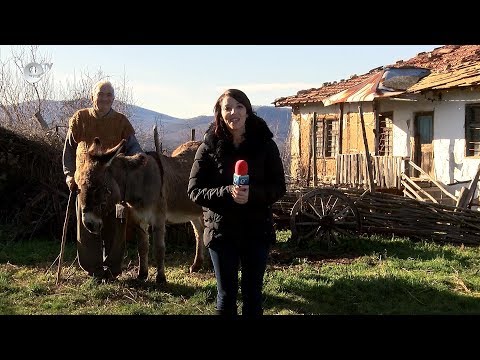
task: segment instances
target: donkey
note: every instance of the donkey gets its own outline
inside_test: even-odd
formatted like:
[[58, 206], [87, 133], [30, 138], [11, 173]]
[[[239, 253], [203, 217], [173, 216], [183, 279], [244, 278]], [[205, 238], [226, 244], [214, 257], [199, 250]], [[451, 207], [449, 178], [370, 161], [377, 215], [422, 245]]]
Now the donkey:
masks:
[[[87, 153], [85, 163], [77, 170], [76, 177], [79, 190], [79, 204], [82, 210], [82, 222], [90, 232], [97, 233], [102, 226], [102, 217], [105, 212], [114, 211], [116, 204], [124, 204], [127, 212], [127, 221], [143, 228], [143, 233], [138, 240], [138, 250], [139, 262], [138, 279], [143, 280], [148, 277], [148, 256], [149, 248], [148, 225], [151, 229], [157, 265], [156, 283], [166, 283], [164, 266], [165, 252], [165, 225], [168, 213], [172, 222], [181, 222], [192, 221], [197, 239], [197, 250], [194, 263], [190, 268], [191, 272], [199, 269], [203, 260], [203, 243], [199, 235], [203, 233], [202, 209], [193, 203], [185, 203], [182, 198], [188, 198], [186, 194], [186, 186], [182, 190], [179, 183], [170, 185], [169, 181], [180, 181], [184, 176], [188, 182], [190, 168], [186, 173], [188, 166], [187, 162], [192, 158], [190, 165], [194, 162], [192, 155], [188, 156], [188, 151], [196, 151], [195, 147], [187, 147], [185, 151], [179, 150], [175, 154], [182, 166], [175, 165], [173, 161], [164, 156], [159, 157], [154, 154], [138, 154], [131, 156], [126, 156], [121, 153], [125, 140], [107, 151], [103, 151], [100, 140], [96, 138]], [[165, 170], [179, 172], [178, 176], [169, 176]], [[166, 199], [170, 199], [170, 208]], [[174, 193], [168, 195], [169, 190]]]

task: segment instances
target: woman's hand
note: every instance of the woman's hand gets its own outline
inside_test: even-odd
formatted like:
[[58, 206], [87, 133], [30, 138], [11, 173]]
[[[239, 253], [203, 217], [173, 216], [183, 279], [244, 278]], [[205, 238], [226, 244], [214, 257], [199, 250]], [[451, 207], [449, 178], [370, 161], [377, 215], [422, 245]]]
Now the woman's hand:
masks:
[[232, 197], [235, 202], [239, 204], [245, 204], [248, 202], [249, 192], [249, 185], [242, 185], [236, 186], [238, 185], [232, 185], [231, 191]]

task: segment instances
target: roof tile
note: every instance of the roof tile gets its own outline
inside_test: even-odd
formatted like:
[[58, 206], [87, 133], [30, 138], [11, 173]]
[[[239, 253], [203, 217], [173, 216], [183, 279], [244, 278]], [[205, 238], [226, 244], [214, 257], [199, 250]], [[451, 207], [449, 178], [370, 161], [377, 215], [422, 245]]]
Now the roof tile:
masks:
[[[408, 67], [417, 67], [430, 69], [432, 74], [450, 72], [459, 67], [463, 67], [479, 63], [480, 61], [480, 45], [446, 45], [433, 49], [432, 51], [419, 53], [414, 57], [405, 61], [400, 59], [394, 64], [384, 66], [397, 68]], [[297, 104], [314, 103], [320, 103], [324, 100], [333, 95], [357, 85], [369, 77], [381, 71], [384, 67], [383, 66], [371, 70], [367, 73], [360, 75], [352, 75], [348, 80], [337, 82], [326, 82], [321, 87], [305, 90], [301, 90], [295, 95], [278, 98], [274, 102], [275, 106], [279, 107], [284, 106], [292, 106]]]

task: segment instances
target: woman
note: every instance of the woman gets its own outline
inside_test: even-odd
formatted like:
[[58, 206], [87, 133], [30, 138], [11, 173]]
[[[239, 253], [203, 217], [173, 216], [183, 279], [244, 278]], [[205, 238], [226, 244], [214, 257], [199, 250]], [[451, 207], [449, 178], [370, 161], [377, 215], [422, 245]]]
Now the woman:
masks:
[[[191, 170], [188, 191], [190, 199], [204, 208], [204, 242], [211, 256], [217, 282], [217, 294], [216, 313], [223, 315], [237, 315], [238, 271], [241, 266], [242, 315], [254, 316], [263, 314], [262, 301], [263, 280], [270, 246], [275, 242], [275, 233], [273, 225], [272, 205], [284, 195], [286, 190], [284, 171], [278, 148], [265, 121], [254, 113], [249, 98], [239, 89], [229, 89], [219, 97], [214, 107], [214, 121], [205, 135], [203, 143], [199, 147]], [[235, 165], [238, 160], [245, 160], [248, 165], [249, 185], [232, 185]]]

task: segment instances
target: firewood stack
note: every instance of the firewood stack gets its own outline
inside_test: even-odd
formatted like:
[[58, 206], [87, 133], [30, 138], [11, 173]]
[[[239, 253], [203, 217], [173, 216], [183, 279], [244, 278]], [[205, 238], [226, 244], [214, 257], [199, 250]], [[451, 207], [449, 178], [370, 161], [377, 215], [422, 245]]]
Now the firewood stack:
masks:
[[469, 209], [464, 209], [452, 206], [424, 202], [396, 195], [376, 192], [372, 193], [367, 192], [361, 197], [363, 190], [343, 189], [341, 191], [354, 201], [362, 218], [362, 231], [368, 233], [393, 234], [420, 240], [428, 240], [440, 243], [452, 243], [468, 245], [480, 245], [480, 212]]

